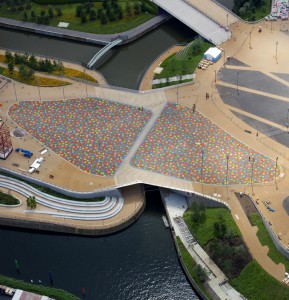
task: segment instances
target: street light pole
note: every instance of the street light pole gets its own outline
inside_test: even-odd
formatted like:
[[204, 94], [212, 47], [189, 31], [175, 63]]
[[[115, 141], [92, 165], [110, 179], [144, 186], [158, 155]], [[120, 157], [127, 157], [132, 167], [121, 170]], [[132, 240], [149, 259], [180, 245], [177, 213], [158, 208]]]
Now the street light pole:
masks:
[[237, 70], [237, 95], [239, 95], [239, 86], [238, 81], [239, 73]]
[[278, 161], [278, 157], [276, 158], [275, 169], [275, 180], [276, 190], [278, 190], [277, 179], [277, 173]]
[[86, 71], [84, 66], [84, 77], [86, 89], [86, 97], [88, 98], [87, 84], [86, 75]]
[[204, 151], [205, 150], [201, 149], [201, 181], [202, 195], [203, 193], [203, 170], [204, 156]]
[[216, 74], [216, 70], [214, 71], [215, 73], [215, 78], [214, 82], [216, 83], [217, 78]]
[[277, 52], [278, 44], [278, 40], [276, 43], [276, 64], [278, 64]]
[[227, 154], [226, 157], [227, 168], [226, 169], [226, 184], [227, 196], [227, 200], [229, 200], [228, 187], [228, 177], [229, 163], [229, 154]]
[[252, 158], [251, 165], [251, 180], [252, 194], [254, 197], [253, 182], [254, 168], [254, 166], [255, 158]]
[[13, 83], [14, 91], [15, 93], [16, 103], [18, 103], [18, 100], [16, 90], [15, 83]]
[[37, 83], [38, 91], [39, 95], [40, 103], [41, 101], [41, 97], [39, 83], [39, 79], [36, 75]]
[[178, 105], [179, 91], [178, 92], [179, 82], [179, 76], [177, 73], [177, 105]]

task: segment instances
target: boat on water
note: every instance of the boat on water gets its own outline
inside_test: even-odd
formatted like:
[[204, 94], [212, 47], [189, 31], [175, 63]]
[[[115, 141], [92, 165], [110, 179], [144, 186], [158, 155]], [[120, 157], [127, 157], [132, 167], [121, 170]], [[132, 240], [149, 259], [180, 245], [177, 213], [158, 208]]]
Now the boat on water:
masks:
[[163, 214], [162, 219], [166, 228], [170, 227], [169, 226], [168, 219], [167, 221], [166, 215], [165, 217]]

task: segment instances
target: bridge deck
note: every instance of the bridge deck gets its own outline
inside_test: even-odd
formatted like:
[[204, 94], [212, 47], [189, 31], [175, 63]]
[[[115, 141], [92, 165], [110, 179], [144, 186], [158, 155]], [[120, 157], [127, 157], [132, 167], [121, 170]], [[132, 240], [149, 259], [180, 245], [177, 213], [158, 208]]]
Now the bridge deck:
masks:
[[191, 5], [182, 0], [166, 1], [168, 0], [153, 0], [156, 4], [178, 19], [186, 25], [198, 33], [206, 39], [212, 42], [213, 44], [218, 45], [229, 39], [231, 36], [231, 32], [227, 31], [214, 21], [210, 19], [210, 17], [205, 15]]
[[197, 9], [205, 13], [205, 14], [224, 26], [228, 27], [230, 25], [238, 21], [239, 20], [237, 16], [233, 14], [228, 10], [225, 9], [217, 3], [211, 0], [184, 0], [188, 3]]

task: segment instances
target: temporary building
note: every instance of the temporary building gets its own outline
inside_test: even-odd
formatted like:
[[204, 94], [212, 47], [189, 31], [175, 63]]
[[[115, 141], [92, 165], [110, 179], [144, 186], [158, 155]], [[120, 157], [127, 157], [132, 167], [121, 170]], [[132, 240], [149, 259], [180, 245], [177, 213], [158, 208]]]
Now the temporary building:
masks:
[[218, 60], [221, 56], [221, 50], [216, 47], [212, 47], [208, 49], [204, 54], [204, 59], [214, 62], [218, 61]]

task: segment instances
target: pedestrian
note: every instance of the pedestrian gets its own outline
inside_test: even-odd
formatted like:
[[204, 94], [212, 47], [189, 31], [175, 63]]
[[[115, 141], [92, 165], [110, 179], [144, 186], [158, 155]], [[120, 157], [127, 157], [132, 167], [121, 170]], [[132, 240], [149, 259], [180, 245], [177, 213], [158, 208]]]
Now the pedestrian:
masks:
[[256, 136], [258, 139], [258, 133], [257, 131]]

